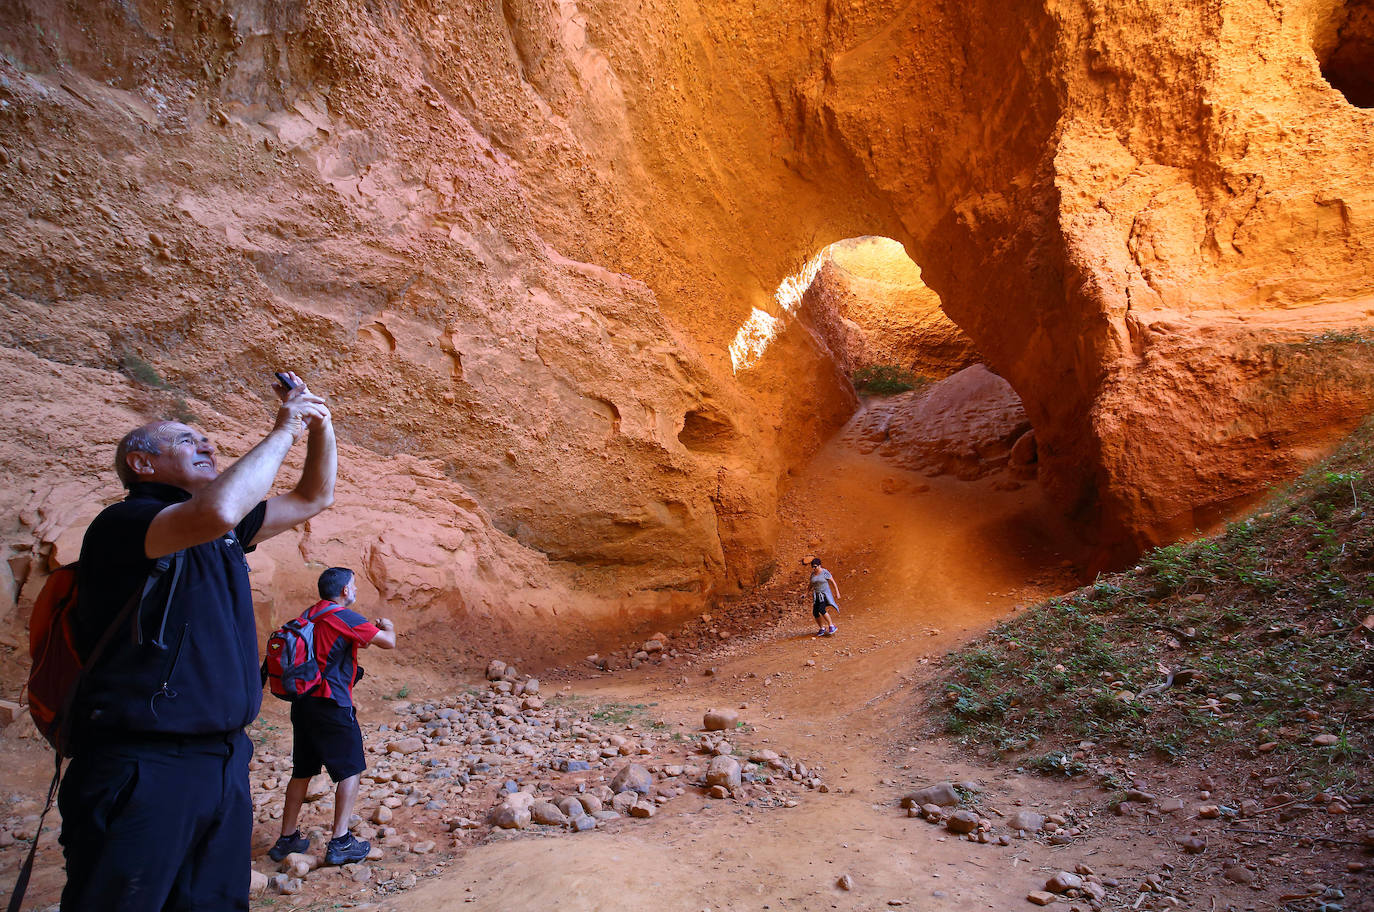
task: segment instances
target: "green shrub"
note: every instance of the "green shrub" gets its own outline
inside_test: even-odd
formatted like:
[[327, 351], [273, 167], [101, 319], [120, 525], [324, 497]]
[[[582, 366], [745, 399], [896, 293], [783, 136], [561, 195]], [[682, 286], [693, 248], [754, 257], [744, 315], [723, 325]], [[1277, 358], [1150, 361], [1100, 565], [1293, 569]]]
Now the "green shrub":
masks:
[[856, 390], [869, 394], [890, 395], [911, 390], [930, 382], [925, 378], [917, 376], [907, 369], [896, 365], [881, 364], [867, 366], [854, 372], [853, 381]]

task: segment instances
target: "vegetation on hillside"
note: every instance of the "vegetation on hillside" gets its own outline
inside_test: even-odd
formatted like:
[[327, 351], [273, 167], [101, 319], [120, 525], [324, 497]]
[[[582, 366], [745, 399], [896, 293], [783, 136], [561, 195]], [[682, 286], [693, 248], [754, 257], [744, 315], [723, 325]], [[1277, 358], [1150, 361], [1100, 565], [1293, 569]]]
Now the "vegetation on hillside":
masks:
[[1278, 495], [1266, 509], [1212, 538], [1156, 549], [1129, 572], [1111, 575], [1068, 595], [1034, 607], [951, 658], [951, 674], [935, 698], [948, 734], [1001, 752], [1027, 751], [1039, 769], [1077, 772], [1081, 741], [1093, 748], [1175, 758], [1227, 751], [1253, 757], [1268, 754], [1315, 787], [1348, 784], [1370, 777], [1369, 754], [1374, 741], [1374, 425], [1372, 420], [1351, 437], [1340, 451]]

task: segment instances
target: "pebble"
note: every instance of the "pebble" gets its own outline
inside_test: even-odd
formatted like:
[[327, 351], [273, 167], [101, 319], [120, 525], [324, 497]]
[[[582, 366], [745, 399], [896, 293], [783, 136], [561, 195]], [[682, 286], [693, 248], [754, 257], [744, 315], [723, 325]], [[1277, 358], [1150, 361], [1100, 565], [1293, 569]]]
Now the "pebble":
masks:
[[1223, 877], [1231, 882], [1244, 885], [1252, 884], [1257, 880], [1258, 876], [1255, 872], [1242, 865], [1233, 865], [1226, 865], [1222, 871]]
[[836, 882], [836, 886], [841, 890], [850, 891], [853, 889], [854, 882], [852, 876], [847, 873], [840, 875]]
[[1041, 906], [1046, 906], [1057, 901], [1055, 894], [1044, 891], [1033, 891], [1027, 895], [1026, 899], [1033, 904]]

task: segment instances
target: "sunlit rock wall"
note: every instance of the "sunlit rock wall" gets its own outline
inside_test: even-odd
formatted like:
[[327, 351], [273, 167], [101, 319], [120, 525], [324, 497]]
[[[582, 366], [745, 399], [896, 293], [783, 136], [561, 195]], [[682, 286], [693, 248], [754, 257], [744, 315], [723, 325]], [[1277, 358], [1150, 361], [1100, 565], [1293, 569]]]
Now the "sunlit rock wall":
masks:
[[[265, 420], [267, 371], [293, 366], [331, 396], [352, 459], [377, 469], [350, 478], [359, 548], [379, 547], [390, 495], [369, 489], [368, 477], [409, 461], [450, 486], [433, 499], [469, 498], [481, 526], [541, 566], [567, 591], [593, 595], [608, 623], [689, 606], [767, 574], [779, 481], [846, 417], [854, 400], [820, 333], [797, 317], [804, 269], [829, 242], [870, 234], [900, 239], [951, 317], [1020, 396], [1037, 434], [1041, 481], [1101, 538], [1105, 558], [1184, 532], [1296, 470], [1374, 402], [1367, 337], [1374, 284], [1371, 196], [1374, 114], [1358, 106], [1363, 27], [1339, 0], [1224, 0], [1216, 4], [1062, 2], [706, 4], [513, 0], [100, 3], [25, 0], [6, 6], [0, 37], [0, 233], [6, 245], [0, 344], [60, 372], [79, 367], [135, 393], [158, 391], [146, 408], [182, 411], [245, 441]], [[75, 456], [33, 446], [9, 455], [3, 471], [40, 489], [107, 472], [101, 446]], [[107, 447], [140, 408], [110, 413], [78, 386], [61, 394], [65, 418]], [[3, 540], [16, 562], [64, 533], [15, 521]], [[303, 594], [311, 564], [280, 574], [285, 594]], [[394, 526], [420, 538], [428, 519], [398, 508]]]

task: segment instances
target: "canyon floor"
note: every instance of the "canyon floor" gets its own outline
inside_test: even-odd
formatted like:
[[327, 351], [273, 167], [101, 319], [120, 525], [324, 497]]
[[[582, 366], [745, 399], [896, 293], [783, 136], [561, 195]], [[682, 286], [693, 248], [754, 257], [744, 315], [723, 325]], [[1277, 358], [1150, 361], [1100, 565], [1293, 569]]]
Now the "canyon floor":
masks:
[[[805, 761], [826, 786], [752, 793], [765, 800], [712, 799], [686, 775], [649, 820], [624, 816], [581, 834], [550, 826], [509, 832], [483, 825], [450, 834], [446, 819], [394, 801], [396, 835], [381, 848], [363, 884], [347, 876], [307, 875], [298, 893], [257, 897], [254, 909], [507, 910], [1018, 909], [1058, 871], [1094, 873], [1106, 887], [1097, 908], [1271, 909], [1293, 896], [1310, 903], [1340, 877], [1347, 852], [1264, 839], [1246, 846], [1221, 832], [1226, 822], [1193, 819], [1206, 771], [1131, 761], [1130, 783], [1161, 798], [1181, 798], [1181, 808], [1118, 818], [1108, 810], [1109, 790], [1087, 780], [1053, 780], [987, 761], [934, 737], [925, 701], [946, 654], [1027, 604], [1074, 587], [1078, 546], [1030, 484], [1015, 486], [1002, 475], [971, 482], [919, 476], [857, 451], [842, 433], [794, 480], [784, 501], [776, 578], [748, 599], [666, 633], [674, 657], [606, 673], [588, 663], [538, 672], [547, 706], [626, 708], [627, 735], [663, 731], [652, 756], [622, 758], [660, 765], [692, 763], [706, 708], [735, 708], [743, 726], [727, 736], [744, 752], [770, 749]], [[486, 688], [486, 681], [457, 682], [434, 668], [396, 664], [360, 684], [360, 719], [383, 768], [393, 759], [380, 746], [397, 720], [398, 693], [413, 704]], [[899, 800], [915, 788], [942, 781], [978, 784], [964, 799], [1009, 845], [979, 844], [904, 812]], [[51, 759], [35, 740], [6, 737], [0, 779], [14, 830], [37, 810]], [[819, 553], [835, 574], [841, 592], [838, 636], [816, 639], [802, 588], [801, 558]], [[62, 879], [55, 827], [50, 819], [31, 893], [31, 908], [53, 908]], [[255, 730], [260, 758], [289, 756], [289, 728], [282, 706], [271, 701]], [[1019, 809], [1060, 817], [1060, 838], [1016, 835], [1003, 819]], [[466, 788], [467, 812], [478, 817], [497, 802], [496, 782]], [[277, 870], [263, 854], [277, 832], [269, 818], [254, 833], [254, 863], [261, 872]], [[23, 838], [0, 850], [4, 878], [11, 879], [27, 845]], [[1177, 840], [1200, 831], [1212, 841], [1205, 855], [1184, 854]], [[429, 745], [424, 754], [436, 766], [470, 748]], [[369, 823], [381, 792], [365, 788], [358, 810]], [[581, 775], [587, 784], [608, 781], [619, 759]], [[329, 799], [307, 809], [306, 823], [324, 823]], [[1059, 898], [1060, 908], [1089, 908], [1088, 900]], [[280, 790], [261, 807], [279, 807]]]

